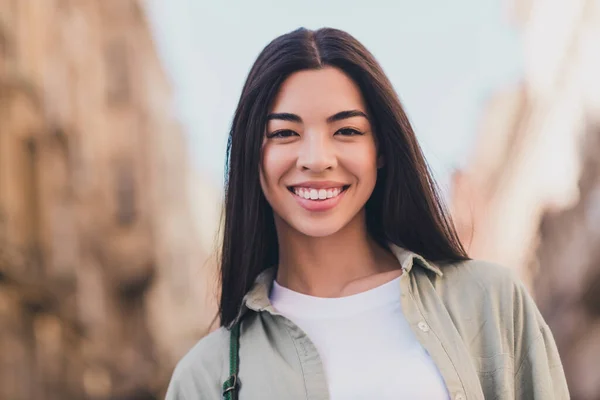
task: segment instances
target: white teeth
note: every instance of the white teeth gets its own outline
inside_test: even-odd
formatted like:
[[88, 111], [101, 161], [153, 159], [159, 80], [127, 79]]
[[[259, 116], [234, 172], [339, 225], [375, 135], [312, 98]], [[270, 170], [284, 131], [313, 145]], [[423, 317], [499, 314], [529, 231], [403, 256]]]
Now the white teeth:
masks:
[[296, 195], [305, 199], [317, 200], [322, 200], [332, 198], [338, 196], [342, 192], [342, 188], [324, 189], [302, 188], [294, 188], [294, 192]]

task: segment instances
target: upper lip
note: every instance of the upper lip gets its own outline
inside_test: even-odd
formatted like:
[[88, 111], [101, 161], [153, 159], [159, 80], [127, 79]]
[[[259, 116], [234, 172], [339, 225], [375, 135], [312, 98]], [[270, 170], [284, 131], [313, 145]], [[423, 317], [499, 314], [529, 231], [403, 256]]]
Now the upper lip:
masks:
[[306, 181], [304, 182], [299, 183], [295, 184], [289, 186], [292, 187], [300, 187], [320, 189], [325, 188], [334, 188], [348, 186], [348, 185], [340, 182], [330, 181]]

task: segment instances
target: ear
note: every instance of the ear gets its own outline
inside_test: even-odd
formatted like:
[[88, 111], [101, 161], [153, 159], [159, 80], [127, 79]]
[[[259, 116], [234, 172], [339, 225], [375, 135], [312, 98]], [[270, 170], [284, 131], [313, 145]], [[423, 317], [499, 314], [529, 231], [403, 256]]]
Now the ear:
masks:
[[385, 160], [383, 156], [384, 155], [380, 155], [377, 160], [377, 167], [378, 169], [382, 168], [385, 164]]

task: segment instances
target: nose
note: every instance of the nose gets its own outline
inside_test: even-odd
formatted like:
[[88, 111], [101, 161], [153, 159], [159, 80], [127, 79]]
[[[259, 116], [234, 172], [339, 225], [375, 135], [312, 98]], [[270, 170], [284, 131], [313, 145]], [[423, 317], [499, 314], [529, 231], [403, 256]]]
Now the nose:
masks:
[[309, 170], [313, 172], [322, 172], [337, 167], [337, 159], [333, 143], [329, 139], [328, 135], [316, 133], [312, 134], [306, 134], [300, 148], [297, 161], [297, 167], [304, 171]]

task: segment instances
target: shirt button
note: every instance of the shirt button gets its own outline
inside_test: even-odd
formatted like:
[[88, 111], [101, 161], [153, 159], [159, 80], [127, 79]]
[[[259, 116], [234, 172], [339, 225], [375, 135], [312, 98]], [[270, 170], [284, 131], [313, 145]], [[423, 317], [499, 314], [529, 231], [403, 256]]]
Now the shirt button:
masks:
[[455, 396], [455, 400], [465, 400], [465, 396], [461, 393], [459, 393]]
[[423, 321], [420, 321], [418, 324], [418, 328], [424, 332], [428, 332], [430, 329], [428, 325]]

